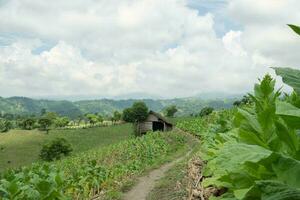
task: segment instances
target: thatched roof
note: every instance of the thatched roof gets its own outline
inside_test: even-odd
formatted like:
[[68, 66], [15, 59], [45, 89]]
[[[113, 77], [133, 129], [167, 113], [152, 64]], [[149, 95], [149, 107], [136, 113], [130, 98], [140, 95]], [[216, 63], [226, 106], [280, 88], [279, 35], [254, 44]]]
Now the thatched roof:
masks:
[[159, 119], [170, 125], [173, 125], [173, 123], [171, 122], [165, 117], [160, 114], [155, 112], [151, 110], [150, 110], [149, 114], [151, 114], [155, 116]]

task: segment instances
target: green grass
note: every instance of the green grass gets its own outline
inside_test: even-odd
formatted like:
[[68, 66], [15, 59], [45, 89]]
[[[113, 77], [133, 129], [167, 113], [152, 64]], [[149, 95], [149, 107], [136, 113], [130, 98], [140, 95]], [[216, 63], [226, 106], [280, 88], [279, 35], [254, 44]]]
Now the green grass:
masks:
[[190, 142], [190, 144], [192, 140], [192, 142], [191, 146], [194, 146], [192, 153], [183, 160], [175, 164], [174, 168], [173, 166], [169, 171], [167, 171], [164, 177], [158, 181], [153, 189], [148, 195], [146, 199], [149, 200], [179, 200], [186, 199], [187, 195], [187, 190], [186, 190], [188, 182], [187, 178], [188, 162], [199, 150], [200, 144], [199, 146], [199, 141], [198, 141], [193, 138], [192, 138]]
[[196, 118], [197, 117], [189, 116], [182, 116], [180, 117], [168, 117], [168, 120], [175, 125], [179, 122], [189, 120]]
[[98, 147], [102, 147], [130, 138], [132, 135], [132, 128], [130, 124], [123, 124], [114, 126], [93, 128], [88, 129], [68, 130], [51, 130], [48, 135], [43, 132], [36, 130], [27, 131], [25, 130], [12, 130], [7, 133], [0, 134], [0, 171], [2, 171], [9, 168], [13, 168], [31, 164], [39, 159], [38, 155], [42, 146], [45, 142], [49, 141], [57, 137], [62, 137], [67, 139], [72, 145], [74, 150], [72, 154], [76, 154], [82, 152]]

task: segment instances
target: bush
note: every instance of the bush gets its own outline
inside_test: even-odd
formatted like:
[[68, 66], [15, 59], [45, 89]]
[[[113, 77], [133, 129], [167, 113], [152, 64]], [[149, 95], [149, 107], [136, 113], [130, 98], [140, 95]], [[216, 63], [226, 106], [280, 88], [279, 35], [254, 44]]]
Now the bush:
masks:
[[140, 101], [133, 103], [132, 107], [124, 109], [123, 114], [123, 119], [124, 121], [133, 123], [138, 122], [145, 121], [148, 116], [148, 108], [144, 102]]
[[174, 117], [175, 114], [178, 110], [176, 106], [174, 105], [172, 105], [166, 108], [165, 109], [164, 111], [166, 116], [169, 117]]
[[200, 111], [199, 116], [202, 117], [206, 116], [212, 113], [214, 109], [211, 107], [205, 107]]
[[73, 150], [71, 144], [64, 138], [57, 138], [55, 139], [49, 143], [43, 145], [42, 149], [40, 153], [40, 158], [45, 161], [49, 161], [58, 160], [62, 158], [62, 156], [68, 156], [72, 151]]
[[0, 131], [1, 133], [8, 132], [12, 127], [12, 123], [8, 120], [4, 119], [0, 119]]

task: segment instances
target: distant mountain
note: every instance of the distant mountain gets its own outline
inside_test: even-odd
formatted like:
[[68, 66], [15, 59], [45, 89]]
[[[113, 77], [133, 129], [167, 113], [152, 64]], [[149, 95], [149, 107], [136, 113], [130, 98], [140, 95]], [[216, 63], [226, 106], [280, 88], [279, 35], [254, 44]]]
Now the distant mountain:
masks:
[[181, 116], [186, 115], [193, 113], [198, 113], [203, 107], [208, 106], [214, 107], [216, 109], [227, 108], [231, 107], [233, 102], [237, 98], [219, 99], [210, 100], [199, 98], [201, 97], [189, 98], [161, 99], [160, 100], [148, 99], [138, 99], [117, 100], [109, 99], [87, 100], [74, 101], [58, 100], [53, 100], [33, 99], [25, 97], [16, 97], [4, 98], [0, 97], [0, 111], [2, 114], [7, 113], [21, 115], [26, 115], [33, 114], [38, 115], [42, 109], [46, 109], [47, 111], [56, 112], [61, 115], [66, 116], [73, 118], [86, 113], [100, 113], [103, 115], [110, 115], [116, 110], [121, 111], [126, 108], [131, 106], [135, 101], [144, 101], [151, 110], [158, 112], [162, 111], [166, 106], [172, 105], [176, 105], [179, 111], [178, 111], [177, 115]]
[[218, 99], [229, 99], [238, 98], [242, 98], [243, 95], [246, 95], [244, 94], [240, 94], [236, 93], [234, 94], [230, 94], [222, 92], [205, 92], [204, 93], [200, 93], [194, 97], [196, 98], [200, 98], [205, 100]]
[[60, 114], [61, 115], [68, 116], [72, 118], [77, 117], [77, 116], [82, 114], [81, 110], [72, 103], [73, 102], [68, 101], [64, 101], [42, 100], [37, 100], [25, 97], [19, 97], [1, 98], [0, 96], [0, 112], [3, 113], [17, 114], [22, 115], [35, 114], [39, 114], [43, 108], [47, 110], [48, 111], [56, 112]]

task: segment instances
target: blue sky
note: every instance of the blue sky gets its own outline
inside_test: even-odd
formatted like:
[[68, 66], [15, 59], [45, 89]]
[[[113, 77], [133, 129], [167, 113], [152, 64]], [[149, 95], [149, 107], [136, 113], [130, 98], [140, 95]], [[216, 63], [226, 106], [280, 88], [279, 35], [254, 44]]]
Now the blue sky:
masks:
[[230, 17], [226, 11], [227, 1], [223, 0], [189, 0], [188, 3], [189, 6], [194, 9], [197, 9], [200, 15], [203, 15], [207, 13], [212, 13], [214, 16], [215, 23], [214, 28], [218, 36], [221, 37], [229, 31], [232, 30], [242, 30], [243, 28], [242, 24], [240, 24]]
[[274, 74], [270, 66], [297, 66], [300, 46], [298, 37], [292, 33], [286, 25], [288, 23], [300, 24], [300, 16], [297, 9], [300, 5], [298, 0], [267, 0], [254, 2], [250, 0], [137, 0], [113, 0], [109, 1], [77, 0], [53, 1], [18, 0], [0, 1], [0, 85], [0, 95], [5, 96], [103, 96], [107, 97], [146, 93], [154, 96], [171, 97], [186, 97], [209, 92], [234, 93], [245, 93], [251, 91], [254, 83], [266, 73]]

